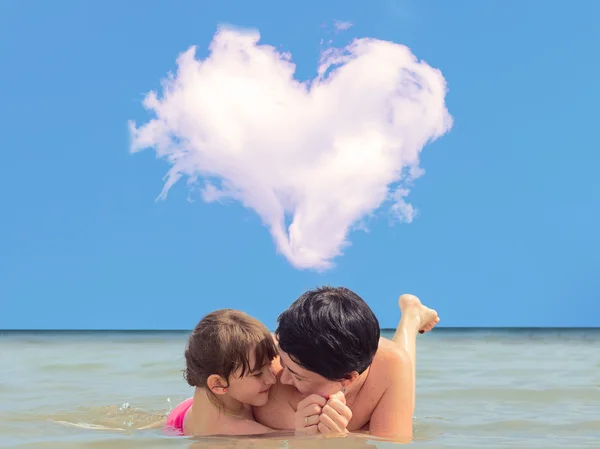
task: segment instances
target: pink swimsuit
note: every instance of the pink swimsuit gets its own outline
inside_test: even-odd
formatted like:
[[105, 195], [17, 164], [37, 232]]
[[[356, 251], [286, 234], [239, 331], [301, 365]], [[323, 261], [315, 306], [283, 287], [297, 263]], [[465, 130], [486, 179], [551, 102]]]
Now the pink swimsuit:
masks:
[[179, 435], [184, 435], [184, 420], [188, 410], [192, 407], [193, 403], [193, 396], [192, 398], [186, 399], [173, 409], [169, 415], [166, 420], [165, 427], [175, 429]]

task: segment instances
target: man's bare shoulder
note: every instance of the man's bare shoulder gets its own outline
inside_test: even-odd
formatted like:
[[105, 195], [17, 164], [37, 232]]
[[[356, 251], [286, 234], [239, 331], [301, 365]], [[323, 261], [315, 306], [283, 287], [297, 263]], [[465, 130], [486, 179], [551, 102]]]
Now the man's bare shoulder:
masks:
[[278, 375], [276, 384], [269, 390], [269, 398], [267, 402], [264, 406], [253, 408], [254, 414], [256, 421], [270, 428], [281, 430], [288, 430], [294, 428], [294, 415], [299, 399], [298, 393], [296, 389], [288, 385], [280, 383], [280, 375]]
[[412, 363], [408, 354], [405, 350], [401, 348], [395, 343], [389, 339], [381, 338], [377, 352], [374, 358], [372, 366], [377, 373], [378, 381], [388, 378], [392, 378], [397, 371], [407, 364], [411, 364]]
[[381, 399], [389, 388], [397, 379], [398, 367], [407, 362], [400, 349], [394, 342], [381, 338], [378, 349], [372, 363], [365, 382], [355, 398], [350, 400], [349, 406], [353, 413], [353, 417], [349, 425], [348, 430], [355, 431], [360, 429], [368, 430], [370, 420], [372, 415]]

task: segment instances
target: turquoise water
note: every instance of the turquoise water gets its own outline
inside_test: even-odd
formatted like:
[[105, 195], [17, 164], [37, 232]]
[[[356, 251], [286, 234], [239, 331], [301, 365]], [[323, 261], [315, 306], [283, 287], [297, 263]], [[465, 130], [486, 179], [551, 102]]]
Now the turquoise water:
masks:
[[[134, 430], [161, 418], [180, 401], [193, 393], [181, 376], [186, 332], [0, 332], [0, 447], [19, 448], [213, 448], [334, 448], [369, 447], [392, 448], [395, 444], [360, 438], [328, 439], [302, 439], [286, 434], [268, 438], [194, 439], [170, 437], [157, 430]], [[600, 448], [600, 330], [555, 331], [543, 330], [437, 330], [418, 338], [417, 373], [417, 406], [415, 416], [415, 440], [411, 447], [436, 448]]]

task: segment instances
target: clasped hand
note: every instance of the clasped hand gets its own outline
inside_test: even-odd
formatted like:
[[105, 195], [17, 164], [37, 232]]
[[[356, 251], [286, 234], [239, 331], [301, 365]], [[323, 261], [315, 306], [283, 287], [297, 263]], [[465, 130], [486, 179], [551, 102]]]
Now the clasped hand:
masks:
[[328, 400], [319, 395], [315, 394], [310, 395], [299, 403], [295, 415], [295, 423], [296, 431], [302, 433], [311, 435], [319, 433], [326, 434], [343, 434], [347, 433], [347, 426], [352, 417], [352, 413], [346, 404], [344, 393], [340, 392], [331, 395]]

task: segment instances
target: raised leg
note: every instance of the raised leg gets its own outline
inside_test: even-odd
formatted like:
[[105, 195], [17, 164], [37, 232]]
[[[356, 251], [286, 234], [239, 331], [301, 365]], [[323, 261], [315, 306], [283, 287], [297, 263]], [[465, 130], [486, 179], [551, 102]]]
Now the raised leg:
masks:
[[[413, 385], [416, 385], [416, 341], [417, 333], [422, 333], [430, 331], [440, 320], [436, 311], [424, 306], [416, 296], [408, 294], [400, 295], [398, 303], [401, 310], [401, 317], [396, 331], [392, 339], [399, 347], [407, 352], [412, 362], [413, 374]], [[413, 409], [415, 400], [413, 393]]]

